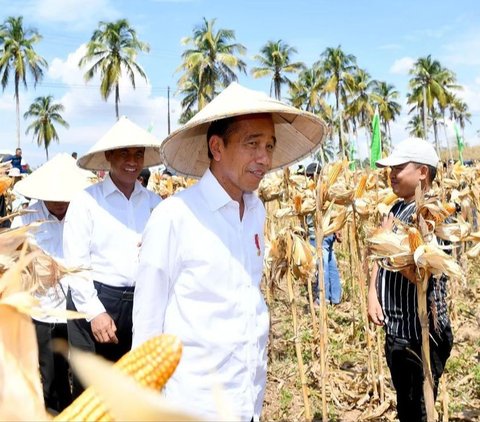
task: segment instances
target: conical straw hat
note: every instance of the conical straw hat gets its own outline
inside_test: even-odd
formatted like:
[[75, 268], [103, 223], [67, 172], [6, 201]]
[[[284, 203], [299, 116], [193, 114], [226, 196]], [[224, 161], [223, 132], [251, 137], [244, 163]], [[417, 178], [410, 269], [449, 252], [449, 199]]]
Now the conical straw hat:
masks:
[[78, 159], [77, 164], [82, 168], [90, 170], [110, 170], [110, 164], [105, 157], [105, 151], [126, 148], [145, 147], [144, 167], [149, 167], [160, 164], [162, 162], [159, 149], [161, 142], [150, 133], [137, 125], [123, 115], [102, 138], [83, 156]]
[[22, 180], [16, 183], [15, 187], [15, 191], [24, 196], [30, 198], [47, 201], [53, 201], [70, 202], [73, 197], [80, 191], [91, 185], [95, 179], [95, 175], [88, 171], [79, 168], [76, 164], [76, 160], [72, 158], [70, 154], [62, 153], [57, 155]]
[[259, 113], [271, 113], [273, 118], [277, 143], [273, 156], [272, 171], [292, 164], [311, 154], [316, 150], [322, 141], [326, 132], [326, 125], [319, 117], [311, 113], [300, 110], [272, 98], [263, 93], [245, 88], [236, 83], [232, 83], [221, 93], [184, 125], [168, 136], [162, 144], [161, 152], [164, 160], [168, 167], [181, 174], [188, 176], [201, 177], [209, 165], [208, 151], [206, 136], [210, 123], [216, 120], [236, 116]]

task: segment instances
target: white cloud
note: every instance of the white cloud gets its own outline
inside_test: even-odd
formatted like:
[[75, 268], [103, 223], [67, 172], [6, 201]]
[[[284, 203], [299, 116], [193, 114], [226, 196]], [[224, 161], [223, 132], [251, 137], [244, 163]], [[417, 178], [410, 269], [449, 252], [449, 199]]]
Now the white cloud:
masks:
[[415, 61], [413, 58], [407, 56], [396, 60], [393, 64], [389, 69], [390, 73], [395, 74], [406, 75], [413, 65]]
[[461, 38], [443, 45], [444, 52], [441, 58], [442, 62], [444, 61], [447, 66], [452, 66], [454, 67], [459, 65], [474, 66], [480, 65], [480, 55], [476, 53], [480, 50], [480, 32], [477, 28], [475, 30], [463, 35]]
[[476, 83], [471, 85], [462, 85], [463, 90], [459, 90], [455, 93], [466, 102], [469, 108], [469, 112], [477, 114], [480, 113], [480, 84]]
[[22, 14], [38, 22], [62, 24], [67, 24], [70, 30], [72, 29], [76, 30], [90, 28], [101, 20], [107, 19], [112, 20], [121, 16], [114, 6], [114, 2], [110, 0], [28, 0], [22, 9]]

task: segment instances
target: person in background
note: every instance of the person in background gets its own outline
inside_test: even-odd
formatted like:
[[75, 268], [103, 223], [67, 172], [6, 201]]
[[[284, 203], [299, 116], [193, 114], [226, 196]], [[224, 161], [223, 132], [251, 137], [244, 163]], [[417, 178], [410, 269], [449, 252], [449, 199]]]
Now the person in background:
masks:
[[[43, 222], [41, 226], [33, 232], [33, 242], [47, 254], [59, 261], [63, 260], [63, 238], [64, 218], [73, 195], [91, 184], [92, 173], [77, 168], [74, 160], [67, 154], [59, 154], [36, 170], [27, 177], [16, 184], [15, 190], [23, 196], [38, 200], [26, 209], [31, 212], [17, 217], [12, 221], [12, 228], [23, 226], [38, 221]], [[42, 317], [36, 315], [33, 319], [38, 345], [40, 371], [46, 408], [52, 413], [60, 412], [71, 403], [72, 399], [69, 377], [69, 365], [63, 356], [52, 351], [51, 342], [55, 339], [68, 339], [66, 317], [48, 315], [50, 311], [66, 311], [66, 294], [67, 288], [63, 280], [59, 280], [51, 287], [39, 289], [34, 293], [46, 315]]]
[[15, 155], [11, 155], [4, 157], [2, 161], [5, 162], [11, 161], [12, 168], [18, 169], [19, 173], [25, 173], [27, 172], [25, 168], [24, 167], [22, 159], [22, 150], [21, 148], [17, 148], [15, 152]]
[[[340, 231], [324, 237], [322, 244], [324, 282], [325, 298], [326, 302], [335, 305], [341, 303], [342, 287], [336, 259], [335, 255], [334, 246], [335, 241], [340, 243], [342, 240]], [[308, 236], [311, 245], [316, 248], [316, 239], [314, 221], [313, 222], [314, 215], [310, 214], [307, 216]], [[311, 179], [319, 176], [321, 169], [321, 165], [317, 162], [311, 162], [305, 170], [305, 175]], [[313, 289], [315, 304], [319, 305], [319, 286], [318, 273], [317, 271]]]
[[144, 168], [140, 173], [137, 179], [142, 185], [143, 187], [147, 188], [148, 184], [151, 174], [150, 170], [148, 168]]
[[[415, 265], [395, 273], [374, 265], [371, 275], [368, 297], [368, 316], [374, 324], [384, 327], [386, 333], [385, 344], [386, 359], [397, 395], [397, 407], [398, 417], [401, 422], [427, 421], [423, 390], [423, 382], [424, 378], [421, 349], [421, 329], [418, 313]], [[390, 215], [383, 221], [383, 227], [395, 230], [394, 218], [409, 224], [416, 210], [415, 197], [416, 187], [421, 184], [422, 194], [426, 195], [431, 187], [436, 175], [439, 159], [433, 146], [427, 141], [417, 138], [408, 138], [396, 145], [390, 156], [376, 162], [378, 167], [391, 167], [390, 178], [393, 191], [402, 200], [393, 205]], [[438, 384], [453, 345], [453, 338], [447, 308], [447, 276], [430, 278], [427, 290], [430, 336], [430, 357], [432, 374], [434, 382], [434, 398], [437, 396]]]
[[[285, 105], [264, 95], [232, 84], [203, 109], [187, 124], [169, 137], [163, 144], [167, 164], [176, 172], [201, 178], [198, 183], [166, 199], [155, 209], [143, 235], [134, 301], [134, 347], [160, 333], [176, 334], [183, 341], [183, 355], [179, 365], [164, 389], [166, 398], [172, 404], [187, 404], [192, 412], [208, 421], [235, 417], [247, 421], [259, 419], [265, 390], [267, 357], [266, 350], [269, 322], [268, 311], [260, 289], [263, 267], [265, 210], [261, 201], [254, 193], [265, 174], [274, 166], [278, 168], [307, 153], [307, 143], [311, 147], [321, 142], [324, 132], [323, 122], [317, 117]], [[219, 415], [215, 388], [220, 388], [223, 404], [233, 416]], [[296, 121], [296, 129], [287, 122]], [[297, 148], [290, 148], [292, 142]]]
[[[160, 142], [152, 135], [126, 118], [122, 116], [115, 125], [83, 156], [78, 159], [77, 165], [88, 170], [105, 170], [109, 172], [102, 181], [80, 192], [71, 202], [65, 218], [64, 239], [64, 251], [66, 262], [71, 267], [89, 269], [69, 276], [69, 291], [67, 297], [67, 309], [79, 311], [88, 315], [87, 319], [68, 320], [69, 342], [71, 346], [96, 353], [111, 361], [116, 361], [131, 349], [133, 294], [136, 282], [135, 276], [141, 235], [153, 209], [161, 201], [160, 197], [144, 188], [137, 180], [142, 168], [162, 163], [159, 148]], [[73, 394], [76, 398], [84, 389], [75, 376], [73, 382]]]

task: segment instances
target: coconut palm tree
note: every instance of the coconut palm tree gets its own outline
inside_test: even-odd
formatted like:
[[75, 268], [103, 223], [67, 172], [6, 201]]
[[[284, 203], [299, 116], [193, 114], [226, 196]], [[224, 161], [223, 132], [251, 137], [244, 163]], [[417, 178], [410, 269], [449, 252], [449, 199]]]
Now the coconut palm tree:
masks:
[[14, 82], [14, 95], [16, 104], [17, 130], [17, 147], [20, 148], [20, 120], [19, 87], [21, 81], [26, 89], [27, 87], [26, 75], [28, 70], [33, 78], [34, 87], [43, 77], [44, 71], [48, 66], [46, 60], [35, 52], [34, 47], [42, 38], [36, 29], [24, 28], [23, 21], [23, 17], [8, 17], [0, 27], [0, 80], [4, 91], [12, 74]]
[[460, 127], [463, 131], [467, 122], [471, 124], [471, 118], [472, 114], [468, 110], [468, 105], [458, 97], [453, 94], [450, 99], [449, 104], [450, 118], [458, 123]]
[[346, 85], [351, 96], [351, 100], [345, 109], [346, 116], [353, 120], [354, 127], [357, 122], [366, 129], [369, 138], [371, 134], [370, 128], [372, 118], [374, 113], [374, 109], [372, 105], [371, 93], [374, 83], [369, 73], [365, 69], [356, 68], [353, 72], [352, 77], [346, 80]]
[[407, 129], [411, 129], [409, 131], [409, 135], [412, 136], [420, 138], [426, 139], [425, 129], [423, 119], [421, 115], [417, 113], [418, 114], [414, 114], [407, 124]]
[[[435, 144], [438, 152], [439, 146], [436, 113], [447, 107], [447, 94], [449, 89], [458, 89], [459, 87], [455, 85], [456, 77], [453, 72], [443, 67], [438, 60], [433, 60], [430, 54], [426, 57], [421, 57], [415, 62], [413, 67], [409, 72], [412, 77], [409, 82], [409, 85], [412, 90], [407, 96], [407, 103], [415, 105], [411, 111], [416, 109], [432, 119], [432, 124], [434, 131]], [[428, 128], [424, 128], [425, 136]]]
[[297, 49], [280, 40], [276, 41], [269, 41], [261, 48], [260, 53], [254, 56], [254, 60], [259, 62], [260, 66], [252, 68], [251, 73], [254, 78], [259, 78], [269, 76], [273, 77], [270, 88], [270, 95], [274, 94], [276, 99], [281, 100], [281, 86], [286, 83], [291, 83], [285, 73], [297, 73], [306, 67], [302, 62], [291, 62], [291, 56], [297, 53]]
[[136, 58], [139, 52], [148, 52], [150, 48], [148, 44], [143, 42], [138, 39], [136, 31], [130, 25], [126, 19], [121, 19], [114, 22], [99, 22], [98, 29], [96, 29], [87, 45], [87, 50], [84, 56], [79, 62], [79, 67], [83, 67], [93, 62], [91, 66], [87, 71], [84, 76], [85, 81], [90, 81], [98, 71], [100, 73], [101, 81], [100, 92], [103, 99], [107, 101], [113, 89], [115, 93], [115, 109], [117, 120], [119, 117], [119, 112], [120, 92], [119, 88], [120, 80], [124, 71], [126, 74], [135, 90], [135, 74], [139, 74], [147, 82], [147, 77], [140, 65], [136, 62]]
[[325, 79], [321, 68], [315, 65], [300, 72], [298, 79], [290, 84], [289, 89], [289, 100], [294, 107], [300, 108], [310, 112], [317, 113], [325, 107]]
[[59, 141], [59, 139], [55, 124], [58, 124], [66, 128], [70, 127], [68, 124], [63, 118], [60, 113], [64, 111], [64, 107], [62, 104], [53, 102], [53, 97], [51, 95], [45, 96], [37, 97], [30, 106], [28, 111], [24, 113], [24, 119], [33, 118], [33, 122], [29, 125], [26, 131], [26, 135], [33, 129], [33, 134], [36, 139], [38, 146], [43, 146], [45, 149], [47, 162], [49, 158], [48, 149], [52, 140]]
[[203, 17], [203, 23], [193, 29], [193, 36], [184, 38], [181, 42], [190, 47], [182, 53], [183, 62], [177, 70], [185, 71], [178, 81], [179, 92], [187, 96], [192, 94], [192, 88], [196, 86], [196, 102], [199, 111], [216, 95], [217, 90], [230, 84], [238, 79], [236, 71], [246, 73], [246, 63], [237, 56], [246, 54], [246, 48], [241, 44], [232, 42], [235, 38], [235, 31], [221, 28], [215, 31], [214, 27], [216, 19], [208, 21]]
[[392, 144], [390, 125], [390, 122], [394, 121], [400, 115], [401, 109], [401, 105], [396, 100], [400, 97], [399, 91], [395, 89], [394, 85], [388, 83], [383, 81], [374, 81], [373, 84], [371, 97], [373, 101], [374, 105], [378, 107], [380, 120], [383, 126], [386, 137], [388, 140], [390, 148]]
[[[356, 56], [349, 54], [345, 54], [340, 45], [336, 48], [328, 47], [322, 52], [320, 61], [318, 62], [321, 66], [327, 79], [325, 91], [329, 93], [334, 93], [335, 97], [335, 113], [338, 117], [340, 114], [340, 106], [345, 107], [347, 104], [348, 89], [347, 82], [353, 78], [352, 74], [356, 67]], [[344, 155], [343, 143], [341, 137], [341, 125], [339, 125], [339, 149], [342, 156]]]

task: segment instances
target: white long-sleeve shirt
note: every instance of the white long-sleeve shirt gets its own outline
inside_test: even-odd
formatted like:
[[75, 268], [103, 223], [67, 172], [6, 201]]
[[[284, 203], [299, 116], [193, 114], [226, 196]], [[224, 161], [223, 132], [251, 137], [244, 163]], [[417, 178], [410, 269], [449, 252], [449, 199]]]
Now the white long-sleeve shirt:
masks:
[[153, 209], [162, 199], [136, 182], [134, 190], [129, 199], [115, 185], [108, 174], [103, 181], [87, 188], [75, 197], [71, 202], [65, 218], [64, 239], [64, 249], [65, 261], [69, 266], [86, 269], [80, 273], [69, 276], [68, 281], [76, 309], [89, 315], [89, 320], [106, 310], [98, 298], [93, 280], [112, 286], [134, 286], [141, 235]]
[[[30, 206], [26, 209], [35, 212], [16, 217], [12, 223], [12, 228], [23, 226], [38, 221], [45, 221], [33, 234], [33, 240], [36, 245], [49, 255], [56, 259], [61, 261], [63, 257], [63, 247], [62, 243], [64, 224], [64, 220], [59, 220], [49, 212], [43, 201], [40, 200]], [[35, 297], [39, 300], [40, 306], [43, 309], [66, 310], [66, 299], [65, 294], [67, 290], [66, 284], [61, 280], [57, 285], [35, 293]], [[52, 316], [47, 316], [43, 317], [35, 316], [34, 319], [48, 323], [66, 323], [66, 319]]]
[[134, 302], [134, 320], [133, 347], [160, 333], [176, 334], [183, 343], [183, 353], [179, 366], [165, 388], [166, 399], [175, 404], [187, 404], [192, 411], [208, 420], [218, 419], [216, 389], [220, 385], [226, 398], [225, 407], [242, 420], [258, 419], [261, 412], [266, 381], [266, 348], [269, 325], [268, 311], [259, 287], [262, 278], [264, 243], [263, 235], [265, 212], [262, 202], [253, 194], [244, 194], [245, 208], [243, 219], [239, 218], [239, 204], [230, 197], [209, 170], [196, 185], [162, 202], [153, 212], [143, 236]]

